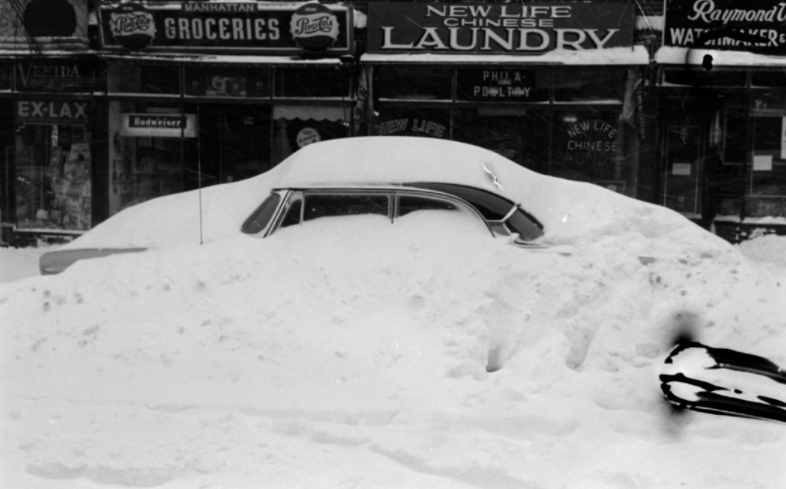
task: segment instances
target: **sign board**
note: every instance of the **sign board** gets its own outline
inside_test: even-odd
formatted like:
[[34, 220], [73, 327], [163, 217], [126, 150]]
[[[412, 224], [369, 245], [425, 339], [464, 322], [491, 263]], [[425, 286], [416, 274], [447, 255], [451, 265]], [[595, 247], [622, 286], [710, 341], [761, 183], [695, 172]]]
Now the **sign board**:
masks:
[[351, 52], [353, 48], [352, 24], [352, 9], [342, 5], [324, 5], [295, 3], [269, 4], [258, 2], [209, 2], [200, 1], [179, 3], [131, 3], [101, 4], [100, 10], [101, 41], [105, 49], [126, 50], [197, 52], [225, 52], [279, 54], [296, 54], [308, 51], [338, 54]]
[[[701, 47], [705, 49], [744, 51], [762, 54], [777, 55], [786, 55], [786, 4], [781, 0], [756, 0], [756, 2], [735, 0], [666, 0], [663, 45], [674, 47]], [[763, 42], [749, 42], [753, 37], [762, 39]], [[717, 30], [724, 27], [724, 31]]]
[[536, 88], [536, 70], [496, 69], [457, 69], [457, 97], [462, 100], [479, 101], [508, 101], [531, 102], [546, 101], [550, 98], [548, 88]]
[[30, 92], [93, 92], [95, 85], [95, 70], [92, 64], [73, 61], [46, 62], [42, 61], [18, 62], [15, 70], [16, 86], [19, 91]]
[[37, 124], [41, 125], [52, 124], [66, 125], [85, 124], [89, 123], [89, 102], [69, 101], [62, 100], [56, 101], [30, 100], [20, 100], [16, 102], [16, 120], [18, 125], [31, 124]]
[[173, 138], [185, 137], [190, 138], [195, 138], [197, 131], [197, 120], [195, 114], [175, 114], [125, 113], [121, 115], [121, 124], [120, 135], [128, 137], [150, 137]]
[[465, 3], [457, 4], [427, 3], [370, 2], [369, 6], [368, 27], [368, 53], [425, 53], [536, 55], [555, 50], [577, 51], [621, 47], [633, 47], [634, 4], [606, 3], [599, 4], [559, 2], [517, 3]]

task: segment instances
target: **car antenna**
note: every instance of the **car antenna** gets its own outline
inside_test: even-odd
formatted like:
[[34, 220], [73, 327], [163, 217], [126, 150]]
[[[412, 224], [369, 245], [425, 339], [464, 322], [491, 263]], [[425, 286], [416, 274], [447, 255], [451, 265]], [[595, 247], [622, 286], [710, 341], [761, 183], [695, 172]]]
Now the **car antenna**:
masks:
[[489, 175], [494, 185], [498, 187], [502, 191], [502, 187], [497, 178], [495, 174], [484, 164], [483, 170]]
[[[194, 135], [196, 139], [197, 149], [197, 170], [198, 190], [199, 212], [199, 244], [203, 245], [203, 227], [202, 204], [202, 188], [201, 155], [201, 147], [197, 125], [200, 119], [200, 107], [198, 106], [195, 120]], [[180, 149], [181, 169], [185, 170], [184, 166], [185, 138], [185, 131], [188, 120], [185, 110], [184, 100], [185, 92], [184, 86], [185, 84], [185, 69], [184, 65], [179, 65], [180, 91], [180, 125], [181, 129], [180, 142]]]

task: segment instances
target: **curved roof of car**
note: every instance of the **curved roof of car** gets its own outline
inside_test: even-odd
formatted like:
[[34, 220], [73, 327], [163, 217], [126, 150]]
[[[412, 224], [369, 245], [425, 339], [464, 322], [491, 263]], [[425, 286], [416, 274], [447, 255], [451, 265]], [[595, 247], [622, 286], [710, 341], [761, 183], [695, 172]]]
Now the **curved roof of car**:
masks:
[[520, 187], [532, 172], [489, 150], [459, 142], [429, 138], [384, 136], [337, 139], [307, 146], [288, 158], [273, 185], [278, 188], [292, 188], [393, 185], [420, 182], [437, 182], [471, 186], [486, 189], [516, 201], [513, 187]]

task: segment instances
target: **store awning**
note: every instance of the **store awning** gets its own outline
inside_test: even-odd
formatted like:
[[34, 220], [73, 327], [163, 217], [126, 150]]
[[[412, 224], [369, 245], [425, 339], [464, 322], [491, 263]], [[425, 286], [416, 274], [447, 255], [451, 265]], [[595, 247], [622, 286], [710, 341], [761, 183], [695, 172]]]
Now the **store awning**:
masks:
[[342, 107], [320, 106], [299, 106], [277, 105], [273, 107], [273, 118], [291, 120], [298, 119], [303, 120], [330, 121], [335, 122], [348, 120], [348, 115], [347, 113], [350, 109]]
[[509, 65], [593, 65], [612, 66], [635, 65], [648, 65], [650, 61], [648, 53], [645, 46], [637, 45], [630, 48], [616, 48], [574, 51], [563, 50], [547, 52], [538, 56], [512, 55], [462, 54], [408, 53], [369, 53], [361, 55], [360, 62], [366, 64], [406, 64], [410, 63], [492, 65], [502, 64]]
[[656, 53], [655, 58], [656, 63], [662, 65], [702, 66], [706, 54], [712, 56], [712, 66], [717, 67], [786, 67], [786, 57], [765, 55], [742, 51], [699, 49], [694, 49], [683, 47], [660, 47]]
[[158, 54], [136, 54], [128, 53], [121, 54], [101, 53], [100, 58], [112, 61], [175, 64], [208, 64], [239, 65], [289, 65], [312, 66], [339, 66], [343, 62], [338, 58], [308, 58], [284, 56], [233, 55], [218, 55]]

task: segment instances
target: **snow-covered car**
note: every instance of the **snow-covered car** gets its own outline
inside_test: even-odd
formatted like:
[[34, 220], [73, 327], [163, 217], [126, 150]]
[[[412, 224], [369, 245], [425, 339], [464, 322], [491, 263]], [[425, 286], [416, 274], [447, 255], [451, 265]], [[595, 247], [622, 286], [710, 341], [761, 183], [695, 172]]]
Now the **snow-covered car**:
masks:
[[[502, 186], [496, 173], [526, 172], [515, 164], [487, 150], [455, 142], [426, 140], [417, 138], [398, 138], [397, 151], [391, 151], [391, 139], [370, 137], [333, 141], [300, 151], [260, 178], [270, 185], [270, 190], [260, 195], [261, 201], [253, 212], [246, 212], [245, 219], [239, 230], [244, 234], [256, 237], [269, 237], [282, 227], [305, 224], [317, 219], [351, 215], [381, 215], [395, 224], [401, 217], [417, 212], [448, 212], [466, 217], [467, 232], [489, 233], [489, 237], [510, 237], [513, 244], [528, 248], [542, 248], [543, 225], [517, 201], [516, 192]], [[41, 256], [40, 269], [43, 275], [60, 273], [79, 260], [103, 257], [121, 253], [140, 252], [150, 247], [159, 247], [155, 239], [147, 246], [116, 246], [117, 235], [112, 235], [109, 240], [93, 239], [93, 231], [70, 244]], [[166, 221], [168, 209], [158, 209], [150, 212], [150, 218]], [[133, 234], [143, 233], [142, 224], [129, 230]], [[326, 158], [326, 154], [336, 154], [336, 149], [344, 158]], [[125, 212], [109, 220], [122, 219]], [[456, 153], [465, 156], [455, 159]]]

